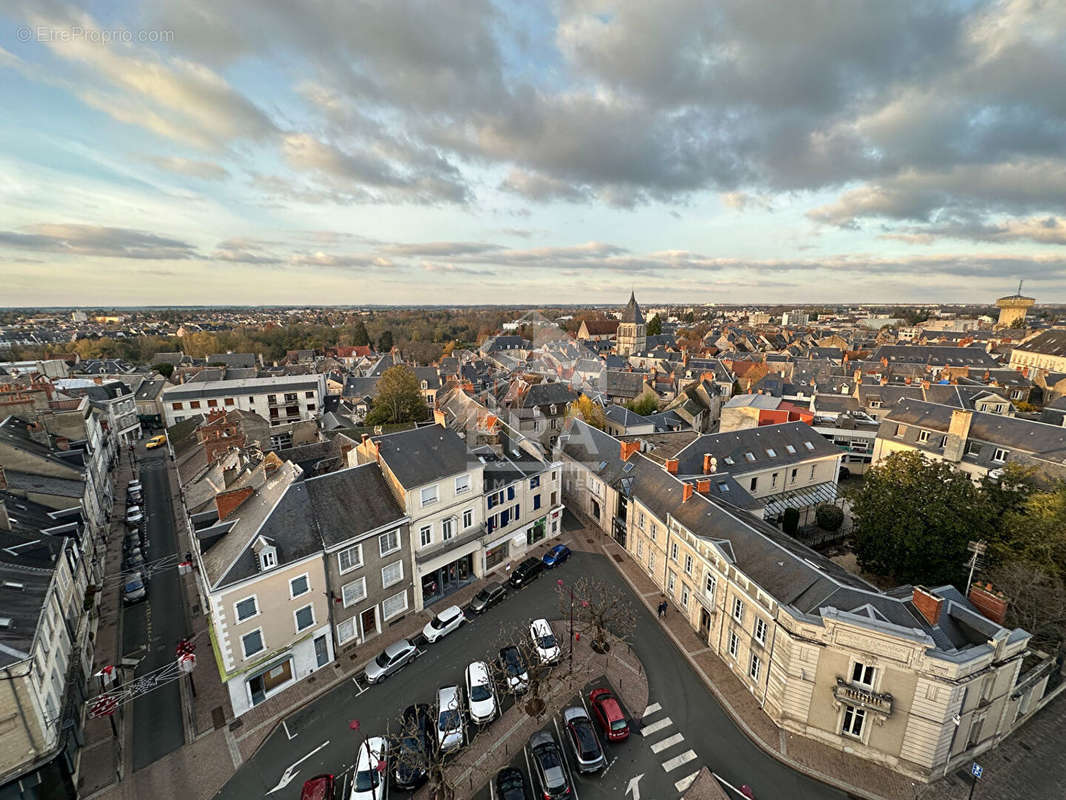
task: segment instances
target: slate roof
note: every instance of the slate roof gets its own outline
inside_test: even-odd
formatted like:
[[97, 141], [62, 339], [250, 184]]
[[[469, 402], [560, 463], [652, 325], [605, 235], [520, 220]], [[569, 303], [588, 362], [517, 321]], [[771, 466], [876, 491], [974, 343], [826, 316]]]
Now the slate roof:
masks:
[[374, 530], [393, 524], [401, 524], [406, 515], [396, 502], [383, 477], [379, 466], [375, 462], [345, 469], [305, 480], [302, 485], [307, 493], [321, 539], [328, 549]]
[[1066, 328], [1054, 328], [1042, 332], [1013, 348], [1021, 351], [1062, 357], [1066, 355]]
[[841, 449], [829, 442], [803, 421], [786, 423], [701, 436], [677, 454], [679, 475], [694, 475], [703, 473], [704, 454], [708, 454], [717, 459], [717, 471], [736, 474], [776, 467], [784, 467], [818, 458], [842, 454]]
[[465, 443], [456, 433], [440, 425], [431, 425], [411, 430], [371, 437], [378, 444], [380, 456], [404, 488], [411, 489], [428, 484], [440, 479], [466, 471], [469, 465]]
[[534, 406], [548, 406], [557, 405], [561, 414], [564, 409], [565, 405], [577, 399], [578, 395], [566, 383], [556, 382], [540, 383], [531, 385], [518, 404], [521, 408], [530, 408]]
[[369, 377], [364, 377], [348, 376], [342, 391], [342, 397], [349, 398], [362, 398], [368, 396], [373, 397], [376, 393], [376, 388], [380, 378], [379, 376]]
[[606, 407], [605, 411], [605, 415], [609, 420], [625, 427], [646, 425], [650, 424], [654, 425], [654, 421], [649, 418], [636, 413], [625, 407], [613, 404]]
[[602, 480], [609, 485], [616, 486], [621, 478], [628, 473], [625, 471], [626, 463], [621, 458], [621, 444], [619, 440], [607, 433], [594, 427], [575, 417], [571, 417], [567, 421], [563, 434], [559, 437], [559, 447], [568, 457], [585, 465]]
[[646, 373], [619, 371], [608, 369], [606, 373], [605, 391], [609, 396], [636, 397], [643, 391], [644, 380], [648, 377]]
[[253, 368], [257, 366], [257, 359], [254, 353], [222, 353], [208, 355], [205, 360], [207, 364], [220, 364], [226, 367], [234, 367]]
[[626, 323], [645, 324], [645, 319], [635, 298], [635, 293], [632, 293], [628, 303], [621, 315], [620, 322]]
[[244, 391], [250, 394], [259, 393], [280, 393], [288, 391], [305, 391], [318, 388], [319, 376], [315, 375], [301, 380], [296, 376], [258, 378], [230, 381], [226, 380], [189, 383], [165, 389], [162, 396], [165, 401], [171, 401], [212, 397], [230, 396], [239, 391]]
[[926, 345], [881, 345], [871, 356], [871, 360], [879, 362], [883, 357], [890, 363], [928, 364], [936, 366], [971, 366], [991, 368], [997, 367], [1001, 364], [980, 347], [961, 347]]

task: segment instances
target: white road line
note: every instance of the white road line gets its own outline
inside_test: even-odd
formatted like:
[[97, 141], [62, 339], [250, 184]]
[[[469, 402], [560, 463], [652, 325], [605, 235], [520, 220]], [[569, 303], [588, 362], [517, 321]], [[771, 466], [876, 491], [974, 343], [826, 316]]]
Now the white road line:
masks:
[[675, 784], [675, 788], [679, 793], [683, 793], [689, 789], [699, 776], [700, 772], [697, 771], [674, 783]]
[[664, 750], [679, 744], [684, 741], [684, 735], [677, 733], [666, 739], [657, 742], [651, 745], [651, 751], [656, 754]]
[[684, 753], [663, 763], [663, 767], [664, 771], [669, 772], [697, 758], [697, 755], [691, 750], [689, 750]]
[[661, 706], [658, 702], [647, 706], [642, 715], [642, 718], [648, 716], [661, 710]]
[[665, 718], [642, 728], [641, 733], [645, 738], [657, 732], [673, 725], [672, 720], [668, 717]]
[[355, 677], [352, 677], [352, 681], [355, 685], [358, 690], [357, 696], [359, 696], [368, 690], [367, 687], [363, 687]]
[[283, 728], [288, 739], [290, 741], [295, 738], [299, 734], [292, 734], [289, 730], [287, 726], [287, 722], [283, 719]]

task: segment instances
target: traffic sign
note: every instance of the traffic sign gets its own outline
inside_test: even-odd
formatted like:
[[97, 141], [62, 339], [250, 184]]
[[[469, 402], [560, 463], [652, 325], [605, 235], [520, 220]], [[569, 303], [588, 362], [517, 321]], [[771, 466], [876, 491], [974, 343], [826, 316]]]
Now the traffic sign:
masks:
[[972, 762], [971, 771], [972, 776], [976, 779], [980, 779], [983, 775], [983, 767], [976, 762]]

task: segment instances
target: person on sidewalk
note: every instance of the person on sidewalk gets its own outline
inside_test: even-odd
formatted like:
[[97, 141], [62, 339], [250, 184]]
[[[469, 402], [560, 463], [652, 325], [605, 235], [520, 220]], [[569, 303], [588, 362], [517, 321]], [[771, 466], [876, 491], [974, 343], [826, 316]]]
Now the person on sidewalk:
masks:
[[664, 599], [658, 606], [658, 618], [664, 618], [668, 607], [667, 603]]

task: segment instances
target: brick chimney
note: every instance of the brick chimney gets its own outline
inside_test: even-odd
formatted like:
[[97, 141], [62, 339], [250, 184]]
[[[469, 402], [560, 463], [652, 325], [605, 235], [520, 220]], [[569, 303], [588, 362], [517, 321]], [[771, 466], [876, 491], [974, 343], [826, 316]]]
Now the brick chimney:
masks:
[[961, 459], [965, 451], [966, 442], [972, 421], [973, 411], [955, 408], [952, 412], [947, 438], [944, 448], [944, 459], [957, 464]]
[[931, 387], [931, 382], [927, 379], [923, 379], [921, 382], [921, 385], [923, 389], [927, 390]]
[[975, 584], [971, 587], [968, 598], [982, 615], [998, 624], [1003, 625], [1005, 621], [1008, 604], [1007, 598], [1001, 593], [994, 590], [991, 584]]
[[886, 376], [882, 376], [880, 380], [880, 386], [884, 386], [888, 384], [888, 377]]
[[717, 459], [709, 453], [705, 453], [703, 459], [703, 474], [711, 474], [716, 472], [717, 464]]
[[620, 442], [620, 456], [623, 461], [627, 461], [632, 455], [640, 450], [640, 444], [639, 439], [631, 442], [624, 441]]
[[696, 491], [702, 494], [706, 495], [710, 493], [711, 483], [710, 479], [698, 479], [696, 486]]
[[937, 625], [941, 610], [944, 600], [927, 589], [921, 586], [913, 587], [912, 601], [917, 609], [930, 625]]
[[678, 470], [678, 459], [667, 459], [665, 462], [665, 466], [667, 471], [672, 474], [677, 474]]
[[685, 483], [683, 486], [683, 496], [682, 503], [687, 502], [692, 496], [694, 492], [693, 484], [689, 483]]

